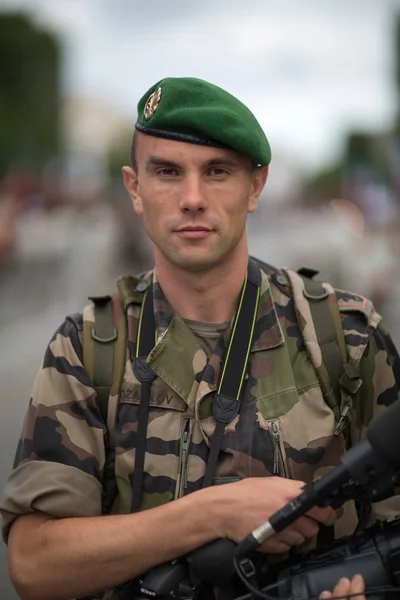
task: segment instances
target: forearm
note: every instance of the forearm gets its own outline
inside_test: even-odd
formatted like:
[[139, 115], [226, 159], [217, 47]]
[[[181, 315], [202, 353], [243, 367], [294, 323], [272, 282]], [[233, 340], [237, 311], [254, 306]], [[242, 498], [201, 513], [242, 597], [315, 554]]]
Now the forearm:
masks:
[[32, 522], [38, 515], [23, 516], [12, 527], [9, 540], [10, 571], [13, 582], [21, 597], [28, 600], [64, 600], [93, 594], [113, 588], [120, 584], [133, 579], [153, 566], [180, 556], [220, 536], [219, 514], [221, 509], [218, 491], [212, 488], [191, 495], [163, 506], [136, 514], [88, 518], [54, 519], [47, 520], [35, 526]]

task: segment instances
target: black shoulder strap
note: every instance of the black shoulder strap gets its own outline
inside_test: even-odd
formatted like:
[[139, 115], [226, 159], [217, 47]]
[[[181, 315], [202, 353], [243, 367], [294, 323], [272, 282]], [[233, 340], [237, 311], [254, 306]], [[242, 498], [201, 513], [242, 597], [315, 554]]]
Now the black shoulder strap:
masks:
[[253, 337], [259, 302], [261, 277], [259, 267], [254, 260], [250, 257], [246, 280], [242, 288], [241, 296], [232, 328], [219, 385], [213, 399], [213, 414], [216, 424], [202, 485], [203, 488], [212, 485], [214, 475], [226, 425], [232, 421], [239, 412], [242, 391]]
[[138, 423], [135, 452], [135, 460], [133, 477], [132, 482], [132, 496], [131, 509], [133, 513], [140, 510], [141, 504], [144, 467], [148, 419], [150, 403], [151, 383], [155, 376], [154, 372], [149, 366], [146, 361], [148, 356], [155, 345], [155, 327], [153, 303], [153, 294], [152, 285], [150, 285], [146, 293], [141, 309], [138, 327], [136, 350], [135, 355], [132, 359], [134, 372], [141, 385], [141, 395], [138, 413]]

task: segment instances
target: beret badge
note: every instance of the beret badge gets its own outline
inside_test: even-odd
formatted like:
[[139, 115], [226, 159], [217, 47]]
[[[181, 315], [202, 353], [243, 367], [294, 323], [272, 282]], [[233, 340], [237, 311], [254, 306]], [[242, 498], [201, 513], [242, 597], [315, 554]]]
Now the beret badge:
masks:
[[162, 91], [160, 86], [154, 93], [152, 93], [148, 98], [144, 108], [144, 117], [147, 121], [152, 118], [158, 107], [161, 99], [161, 95]]

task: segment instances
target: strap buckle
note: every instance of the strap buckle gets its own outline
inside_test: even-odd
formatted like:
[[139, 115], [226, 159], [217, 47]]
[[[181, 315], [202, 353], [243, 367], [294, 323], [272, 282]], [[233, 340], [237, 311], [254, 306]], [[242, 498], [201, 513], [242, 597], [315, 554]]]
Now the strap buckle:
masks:
[[303, 289], [303, 294], [306, 299], [313, 301], [320, 301], [325, 299], [329, 296], [329, 292], [327, 290], [324, 286], [322, 286], [324, 291], [320, 294], [313, 294], [308, 291], [305, 289]]
[[97, 342], [106, 344], [115, 341], [117, 338], [117, 330], [114, 326], [113, 330], [113, 334], [109, 337], [105, 338], [100, 337], [96, 334], [94, 329], [93, 328], [91, 334], [93, 339], [93, 340], [97, 341]]
[[246, 579], [250, 579], [251, 577], [255, 576], [256, 572], [253, 562], [248, 558], [244, 558], [239, 561], [239, 565], [242, 573]]

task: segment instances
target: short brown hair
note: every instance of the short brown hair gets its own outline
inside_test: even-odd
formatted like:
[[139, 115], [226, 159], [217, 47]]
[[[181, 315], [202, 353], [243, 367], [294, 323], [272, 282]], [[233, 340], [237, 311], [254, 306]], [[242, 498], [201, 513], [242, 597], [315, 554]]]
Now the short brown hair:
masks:
[[131, 156], [130, 154], [131, 162], [131, 166], [134, 171], [137, 172], [137, 164], [136, 155], [137, 139], [138, 135], [136, 130], [135, 128], [133, 135], [131, 147]]

